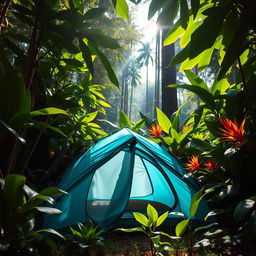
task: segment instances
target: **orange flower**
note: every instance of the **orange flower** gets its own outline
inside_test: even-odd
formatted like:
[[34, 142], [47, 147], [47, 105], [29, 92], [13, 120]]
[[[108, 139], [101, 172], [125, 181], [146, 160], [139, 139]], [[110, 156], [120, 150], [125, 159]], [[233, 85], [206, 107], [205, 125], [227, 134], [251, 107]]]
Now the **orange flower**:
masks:
[[52, 150], [48, 152], [50, 153], [49, 154], [50, 158], [53, 158], [54, 157], [56, 153]]
[[149, 130], [148, 130], [150, 134], [150, 137], [157, 137], [159, 138], [163, 130], [158, 124], [154, 124], [154, 126], [153, 124]]
[[204, 163], [205, 169], [209, 170], [213, 170], [217, 169], [218, 166], [216, 162], [212, 160], [208, 160]]
[[182, 132], [184, 132], [184, 133], [188, 131], [191, 127], [188, 125], [184, 125], [182, 128]]
[[240, 126], [240, 128], [236, 120], [235, 118], [233, 123], [230, 119], [226, 118], [227, 119], [220, 119], [218, 120], [225, 129], [219, 129], [224, 133], [219, 133], [224, 136], [220, 138], [224, 141], [231, 141], [235, 142], [238, 147], [246, 141], [244, 134], [244, 130], [245, 118], [242, 122]]
[[194, 154], [189, 161], [188, 159], [188, 163], [184, 164], [188, 167], [186, 167], [187, 170], [192, 172], [200, 169], [200, 165], [198, 156], [194, 156]]

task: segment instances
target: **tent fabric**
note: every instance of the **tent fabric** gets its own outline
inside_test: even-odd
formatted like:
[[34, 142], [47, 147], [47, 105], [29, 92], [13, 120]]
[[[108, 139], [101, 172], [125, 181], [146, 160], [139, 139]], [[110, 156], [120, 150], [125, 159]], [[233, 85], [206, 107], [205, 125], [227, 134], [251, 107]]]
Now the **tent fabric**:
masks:
[[[120, 218], [131, 218], [131, 211], [145, 211], [147, 204], [151, 203], [160, 213], [166, 210], [183, 213], [186, 217], [190, 217], [189, 211], [192, 197], [200, 188], [196, 181], [191, 178], [184, 178], [186, 172], [180, 162], [160, 145], [133, 132], [125, 128], [99, 141], [91, 148], [77, 159], [70, 166], [64, 174], [57, 187], [69, 193], [59, 198], [56, 207], [62, 210], [63, 214], [56, 216], [44, 216], [44, 226], [49, 228], [60, 229], [81, 222], [92, 220], [101, 227], [107, 229]], [[193, 218], [200, 220], [208, 213], [209, 209], [205, 201], [201, 201], [197, 215]], [[174, 215], [169, 215], [168, 218], [174, 218]]]

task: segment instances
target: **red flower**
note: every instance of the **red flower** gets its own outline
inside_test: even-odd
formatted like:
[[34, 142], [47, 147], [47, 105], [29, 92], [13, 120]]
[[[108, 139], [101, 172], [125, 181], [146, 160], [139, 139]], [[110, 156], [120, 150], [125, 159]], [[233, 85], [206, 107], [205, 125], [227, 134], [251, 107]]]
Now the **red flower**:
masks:
[[218, 166], [216, 162], [212, 160], [208, 160], [204, 163], [205, 169], [209, 170], [213, 170], [217, 169]]
[[150, 137], [158, 137], [158, 138], [160, 137], [163, 130], [158, 124], [154, 124], [154, 126], [153, 124], [149, 130], [148, 130], [150, 134]]
[[221, 124], [225, 129], [220, 128], [220, 130], [224, 133], [219, 133], [224, 136], [220, 138], [224, 141], [230, 141], [235, 142], [238, 147], [246, 141], [244, 133], [244, 130], [245, 118], [242, 122], [240, 126], [240, 128], [236, 120], [235, 118], [233, 123], [230, 119], [226, 118], [227, 119], [219, 119], [219, 121]]
[[187, 170], [192, 172], [200, 169], [200, 165], [198, 156], [193, 156], [190, 158], [191, 159], [187, 161], [189, 162], [184, 165], [188, 166], [186, 168]]

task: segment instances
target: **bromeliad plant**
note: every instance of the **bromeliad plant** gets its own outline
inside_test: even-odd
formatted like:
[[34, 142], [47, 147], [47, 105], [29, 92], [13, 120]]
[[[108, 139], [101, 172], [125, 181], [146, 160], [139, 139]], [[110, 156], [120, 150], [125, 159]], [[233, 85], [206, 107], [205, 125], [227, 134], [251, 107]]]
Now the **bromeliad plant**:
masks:
[[150, 204], [148, 204], [147, 209], [147, 216], [139, 212], [133, 212], [134, 217], [136, 221], [141, 225], [137, 227], [129, 229], [121, 228], [115, 229], [117, 230], [125, 232], [139, 232], [143, 233], [148, 237], [150, 245], [151, 250], [151, 254], [152, 256], [156, 256], [157, 254], [156, 248], [161, 248], [162, 246], [167, 245], [171, 246], [171, 244], [166, 242], [161, 242], [160, 239], [160, 235], [163, 235], [168, 237], [169, 238], [173, 239], [177, 239], [177, 237], [172, 237], [167, 234], [166, 233], [157, 231], [157, 228], [165, 221], [168, 216], [169, 212], [168, 211], [159, 216], [157, 210]]
[[69, 239], [72, 244], [76, 246], [74, 247], [69, 248], [71, 254], [73, 254], [75, 249], [79, 247], [82, 251], [86, 253], [86, 255], [93, 256], [97, 256], [97, 253], [105, 246], [104, 242], [104, 238], [100, 235], [105, 231], [99, 229], [99, 227], [94, 225], [92, 222], [89, 222], [84, 224], [80, 223], [77, 224], [78, 229], [73, 227], [70, 227], [70, 232], [71, 230], [72, 235]]
[[65, 194], [65, 192], [53, 187], [44, 189], [38, 193], [33, 190], [25, 184], [26, 178], [20, 175], [13, 174], [6, 177], [6, 179], [0, 179], [0, 209], [1, 207], [0, 216], [0, 241], [1, 255], [15, 255], [24, 253], [25, 255], [31, 253], [37, 255], [41, 249], [45, 251], [48, 247], [49, 253], [57, 249], [57, 248], [54, 242], [42, 235], [43, 232], [49, 232], [58, 236], [64, 238], [61, 234], [56, 231], [51, 229], [35, 230], [37, 225], [36, 218], [39, 212], [47, 214], [61, 214], [61, 211], [53, 207], [45, 206], [45, 203], [51, 204], [55, 203], [53, 197]]

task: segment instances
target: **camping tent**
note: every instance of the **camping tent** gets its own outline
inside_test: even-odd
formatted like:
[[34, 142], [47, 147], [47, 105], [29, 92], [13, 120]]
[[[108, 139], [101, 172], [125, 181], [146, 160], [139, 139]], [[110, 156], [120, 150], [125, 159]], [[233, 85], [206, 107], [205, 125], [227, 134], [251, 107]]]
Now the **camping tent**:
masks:
[[[133, 132], [125, 128], [99, 141], [92, 147], [78, 158], [67, 170], [57, 186], [57, 187], [69, 193], [58, 199], [56, 207], [60, 209], [63, 213], [57, 216], [44, 216], [44, 226], [49, 228], [60, 229], [81, 222], [83, 223], [91, 219], [103, 228], [108, 228], [120, 218], [126, 219], [132, 218], [132, 211], [141, 211], [145, 210], [148, 203], [152, 204], [160, 212], [168, 211], [180, 212], [189, 218], [189, 210], [192, 196], [200, 189], [195, 180], [191, 178], [183, 178], [186, 173], [181, 163], [162, 146]], [[205, 201], [202, 201], [195, 219], [202, 219], [208, 213], [209, 209]], [[175, 217], [174, 215], [169, 215], [169, 219]]]

